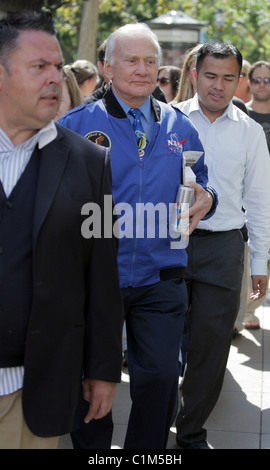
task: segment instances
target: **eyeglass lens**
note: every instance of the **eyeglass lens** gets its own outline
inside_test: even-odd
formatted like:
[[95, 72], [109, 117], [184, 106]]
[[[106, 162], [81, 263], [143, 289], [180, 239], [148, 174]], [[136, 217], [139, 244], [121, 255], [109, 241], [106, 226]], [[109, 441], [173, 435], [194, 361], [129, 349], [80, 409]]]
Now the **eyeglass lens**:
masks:
[[269, 85], [270, 83], [270, 78], [268, 77], [263, 78], [259, 77], [255, 77], [251, 79], [252, 83], [256, 84], [260, 84], [263, 80], [264, 84]]
[[163, 77], [161, 78], [157, 78], [157, 82], [160, 82], [161, 84], [165, 84], [169, 83], [169, 78]]

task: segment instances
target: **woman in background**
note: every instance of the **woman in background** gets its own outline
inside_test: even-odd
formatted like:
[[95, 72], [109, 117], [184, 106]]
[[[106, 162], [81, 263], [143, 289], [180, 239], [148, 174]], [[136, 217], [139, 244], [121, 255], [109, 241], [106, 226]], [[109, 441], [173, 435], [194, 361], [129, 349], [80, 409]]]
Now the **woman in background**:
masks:
[[169, 66], [160, 66], [158, 73], [157, 84], [162, 90], [165, 96], [167, 103], [170, 103], [174, 98], [177, 92], [180, 78], [181, 74], [181, 68], [174, 66], [167, 65]]
[[65, 65], [63, 68], [63, 79], [62, 94], [62, 98], [60, 106], [57, 114], [54, 121], [58, 120], [61, 116], [82, 103], [81, 93], [74, 75], [69, 65]]
[[194, 67], [195, 69], [197, 54], [198, 50], [201, 48], [202, 44], [197, 44], [194, 48], [190, 50], [185, 59], [182, 70], [178, 91], [175, 97], [174, 102], [176, 103], [184, 101], [189, 99], [193, 97], [196, 92], [196, 80], [193, 71]]
[[71, 65], [71, 69], [74, 74], [81, 92], [82, 99], [91, 94], [95, 90], [97, 85], [99, 85], [99, 76], [97, 67], [94, 64], [87, 60], [82, 59], [78, 59]]

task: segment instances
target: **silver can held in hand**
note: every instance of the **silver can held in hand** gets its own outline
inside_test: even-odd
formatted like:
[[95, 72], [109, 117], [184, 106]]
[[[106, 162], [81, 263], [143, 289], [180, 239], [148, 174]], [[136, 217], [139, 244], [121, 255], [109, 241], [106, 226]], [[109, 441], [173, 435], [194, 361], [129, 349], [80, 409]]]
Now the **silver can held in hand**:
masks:
[[176, 232], [180, 235], [185, 234], [188, 229], [189, 225], [189, 218], [178, 219], [180, 213], [185, 211], [189, 209], [193, 205], [194, 201], [194, 188], [190, 187], [180, 184], [178, 188], [177, 194], [174, 206], [172, 212], [170, 227], [170, 231]]

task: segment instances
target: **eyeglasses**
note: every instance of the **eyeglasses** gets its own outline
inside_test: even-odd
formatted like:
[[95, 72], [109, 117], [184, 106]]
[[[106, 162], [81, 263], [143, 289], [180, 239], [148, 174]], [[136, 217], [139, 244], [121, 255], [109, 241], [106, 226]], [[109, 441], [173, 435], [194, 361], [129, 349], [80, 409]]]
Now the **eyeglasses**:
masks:
[[161, 78], [157, 78], [157, 82], [159, 82], [164, 85], [169, 83], [170, 82], [169, 78], [163, 77]]
[[270, 83], [270, 78], [268, 77], [263, 78], [259, 77], [255, 77], [251, 79], [251, 82], [256, 85], [261, 83], [263, 81], [265, 85], [269, 85]]

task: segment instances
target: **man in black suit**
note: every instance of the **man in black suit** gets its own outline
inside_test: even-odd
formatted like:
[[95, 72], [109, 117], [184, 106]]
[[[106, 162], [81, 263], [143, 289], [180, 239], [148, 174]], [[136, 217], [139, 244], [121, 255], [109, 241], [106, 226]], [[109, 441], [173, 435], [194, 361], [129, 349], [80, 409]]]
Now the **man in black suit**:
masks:
[[0, 288], [0, 448], [51, 448], [57, 446], [58, 436], [71, 431], [82, 375], [84, 398], [91, 403], [84, 421], [103, 418], [111, 409], [116, 386], [121, 376], [122, 301], [118, 282], [116, 238], [99, 236], [87, 238], [83, 236], [82, 225], [87, 216], [83, 216], [82, 207], [98, 206], [103, 221], [105, 196], [111, 198], [111, 178], [109, 154], [105, 148], [94, 144], [52, 122], [61, 102], [62, 72], [62, 55], [50, 15], [43, 13], [26, 16], [18, 15], [1, 20], [0, 25]]

